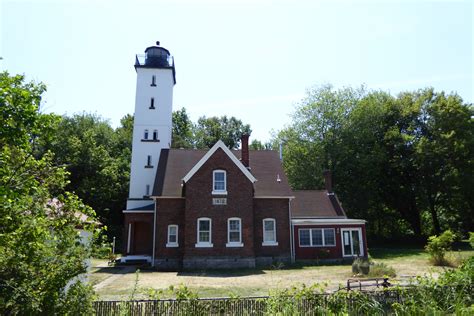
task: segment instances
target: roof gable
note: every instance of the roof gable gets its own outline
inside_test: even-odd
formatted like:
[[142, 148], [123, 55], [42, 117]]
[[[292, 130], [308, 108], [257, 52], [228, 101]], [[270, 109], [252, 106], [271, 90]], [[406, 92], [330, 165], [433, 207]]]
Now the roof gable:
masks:
[[220, 147], [229, 158], [242, 172], [252, 183], [255, 183], [257, 180], [249, 171], [236, 157], [227, 147], [220, 139], [208, 152], [204, 155], [182, 179], [185, 183], [189, 181], [192, 177], [208, 160]]

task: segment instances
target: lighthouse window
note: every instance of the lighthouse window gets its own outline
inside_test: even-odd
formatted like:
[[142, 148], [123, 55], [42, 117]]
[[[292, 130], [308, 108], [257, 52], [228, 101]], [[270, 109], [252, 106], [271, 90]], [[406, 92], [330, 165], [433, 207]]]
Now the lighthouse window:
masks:
[[153, 132], [153, 140], [158, 140], [158, 132], [159, 131], [155, 130]]
[[156, 86], [156, 75], [152, 75], [152, 81], [151, 86]]
[[153, 168], [152, 163], [151, 165], [152, 161], [152, 157], [153, 156], [149, 155], [147, 157], [147, 165], [146, 163], [145, 168]]
[[148, 135], [149, 133], [147, 129], [144, 131], [144, 139], [147, 140], [148, 139]]
[[154, 104], [154, 98], [151, 98], [150, 105], [149, 109], [155, 109]]

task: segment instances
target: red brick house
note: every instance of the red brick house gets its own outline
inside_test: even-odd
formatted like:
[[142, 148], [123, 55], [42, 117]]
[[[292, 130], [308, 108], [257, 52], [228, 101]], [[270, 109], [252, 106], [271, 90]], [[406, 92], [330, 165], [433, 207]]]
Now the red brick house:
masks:
[[337, 198], [331, 190], [330, 174], [326, 174], [326, 191], [292, 191], [282, 167], [279, 154], [274, 151], [248, 151], [248, 135], [242, 138], [242, 150], [229, 150], [220, 140], [209, 150], [161, 149], [152, 193], [149, 197], [149, 204], [138, 208], [125, 210], [125, 260], [145, 258], [159, 269], [252, 267], [271, 264], [276, 261], [288, 262], [319, 259], [336, 260], [367, 255], [365, 231], [365, 221], [348, 219]]

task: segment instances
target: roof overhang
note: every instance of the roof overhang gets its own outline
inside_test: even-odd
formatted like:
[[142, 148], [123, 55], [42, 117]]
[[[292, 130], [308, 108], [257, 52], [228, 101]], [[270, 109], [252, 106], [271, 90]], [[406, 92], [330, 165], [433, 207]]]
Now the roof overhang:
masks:
[[329, 224], [342, 225], [352, 225], [357, 224], [362, 225], [366, 223], [366, 221], [364, 220], [358, 219], [336, 218], [303, 218], [301, 219], [292, 219], [291, 222], [294, 225], [325, 225]]
[[152, 210], [124, 210], [121, 212], [129, 214], [148, 213], [154, 213], [154, 211]]
[[198, 171], [217, 150], [217, 149], [221, 148], [234, 163], [251, 182], [255, 183], [257, 180], [249, 171], [236, 157], [227, 147], [220, 139], [199, 161], [185, 176], [182, 180], [186, 183], [190, 180], [193, 175]]
[[292, 196], [255, 196], [252, 198], [257, 199], [293, 199], [296, 197]]

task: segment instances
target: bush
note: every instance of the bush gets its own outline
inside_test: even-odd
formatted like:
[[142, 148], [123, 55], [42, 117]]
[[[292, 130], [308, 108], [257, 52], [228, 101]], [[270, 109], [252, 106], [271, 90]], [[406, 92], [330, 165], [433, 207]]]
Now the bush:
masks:
[[385, 264], [386, 263], [375, 263], [371, 266], [369, 274], [370, 277], [392, 277], [392, 278], [396, 276], [396, 272], [394, 268]]
[[368, 259], [362, 258], [356, 258], [353, 263], [352, 266], [352, 270], [353, 274], [359, 274], [368, 275], [370, 271], [370, 263]]
[[474, 248], [474, 232], [469, 232], [469, 241], [471, 248]]
[[441, 266], [446, 266], [450, 265], [449, 261], [445, 257], [447, 251], [451, 250], [451, 246], [454, 241], [455, 236], [453, 232], [449, 230], [447, 230], [439, 236], [430, 236], [427, 244], [424, 249], [430, 254], [431, 260], [434, 265]]

